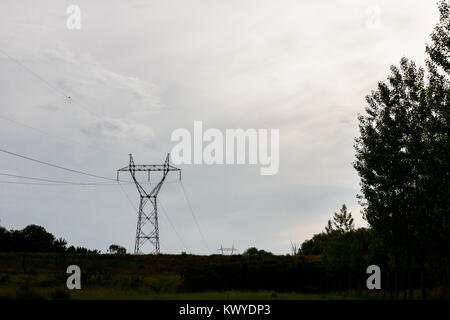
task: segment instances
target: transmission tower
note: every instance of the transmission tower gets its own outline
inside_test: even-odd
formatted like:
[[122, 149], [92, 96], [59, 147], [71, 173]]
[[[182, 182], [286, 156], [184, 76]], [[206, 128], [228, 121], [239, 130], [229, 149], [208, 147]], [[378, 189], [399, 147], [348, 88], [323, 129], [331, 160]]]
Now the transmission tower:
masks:
[[[142, 246], [148, 241], [153, 245], [154, 249], [151, 253], [158, 254], [160, 251], [158, 221], [158, 215], [157, 196], [169, 171], [179, 171], [179, 178], [181, 181], [181, 169], [175, 167], [169, 164], [169, 155], [168, 153], [164, 164], [136, 165], [135, 166], [132, 154], [129, 154], [130, 161], [129, 165], [117, 171], [117, 179], [119, 182], [119, 173], [122, 171], [129, 171], [138, 191], [140, 196], [140, 200], [137, 225], [136, 233], [135, 248], [134, 253], [137, 254], [141, 253]], [[150, 182], [150, 173], [153, 171], [158, 171], [162, 172], [162, 177], [155, 187], [148, 192], [145, 189], [136, 178], [136, 172], [148, 172], [148, 179]], [[150, 225], [145, 225], [150, 221]], [[145, 232], [144, 230], [144, 226], [146, 226]]]
[[231, 254], [232, 256], [235, 251], [237, 252], [237, 250], [238, 249], [234, 248], [234, 243], [233, 246], [230, 248], [223, 248], [222, 244], [219, 249], [217, 251], [221, 252], [221, 253], [223, 256], [225, 252], [231, 252]]

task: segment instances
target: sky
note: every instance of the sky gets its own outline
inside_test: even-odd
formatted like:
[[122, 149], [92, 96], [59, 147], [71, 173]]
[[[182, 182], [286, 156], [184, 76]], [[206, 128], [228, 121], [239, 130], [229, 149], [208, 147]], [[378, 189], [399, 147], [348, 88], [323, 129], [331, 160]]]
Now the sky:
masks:
[[[41, 1], [5, 0], [0, 2], [0, 149], [81, 171], [115, 179], [117, 169], [128, 165], [128, 154], [132, 153], [136, 164], [162, 163], [175, 144], [170, 138], [174, 129], [185, 128], [192, 132], [195, 120], [203, 121], [203, 128], [234, 129], [280, 129], [280, 167], [277, 175], [260, 176], [259, 165], [181, 165], [183, 186], [175, 173], [169, 173], [160, 193], [159, 228], [162, 253], [213, 254], [220, 246], [237, 248], [240, 253], [253, 246], [278, 254], [290, 253], [292, 243], [298, 244], [323, 230], [328, 220], [345, 202], [358, 227], [366, 226], [356, 196], [359, 192], [359, 178], [352, 166], [354, 159], [353, 139], [358, 135], [357, 115], [364, 112], [366, 95], [388, 76], [390, 66], [405, 56], [424, 66], [425, 46], [438, 19], [437, 3], [427, 0], [406, 0], [236, 1], [201, 0], [135, 1]], [[107, 183], [103, 185], [65, 185], [14, 184], [5, 182], [37, 182], [0, 175], [0, 224], [8, 229], [21, 229], [30, 224], [41, 225], [56, 236], [65, 238], [69, 244], [106, 251], [110, 244], [120, 244], [132, 253], [134, 246], [139, 198], [135, 185], [125, 182], [121, 188], [117, 183], [60, 170], [0, 152], [0, 173], [84, 183]], [[69, 29], [67, 9], [71, 4], [80, 7], [80, 29]], [[130, 181], [125, 172], [122, 179]]]

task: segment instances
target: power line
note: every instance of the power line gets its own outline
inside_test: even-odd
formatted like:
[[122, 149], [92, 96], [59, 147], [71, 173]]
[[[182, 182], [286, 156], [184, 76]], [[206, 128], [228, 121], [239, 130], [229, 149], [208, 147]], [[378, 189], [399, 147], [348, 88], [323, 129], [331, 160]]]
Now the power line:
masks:
[[80, 103], [73, 99], [73, 97], [67, 94], [67, 93], [60, 89], [55, 86], [48, 81], [37, 73], [17, 59], [13, 57], [4, 51], [0, 49], [0, 53], [12, 60], [14, 62], [32, 75], [36, 78], [44, 83], [48, 87], [59, 94], [65, 99], [69, 99], [80, 107], [87, 112], [97, 117], [106, 122], [108, 122], [100, 115], [94, 112]]
[[122, 191], [126, 197], [128, 201], [132, 207], [136, 212], [138, 212], [137, 208], [136, 208], [128, 195], [121, 184], [120, 181], [117, 181], [117, 182], [120, 187]]
[[187, 252], [188, 250], [188, 249], [185, 243], [182, 239], [181, 237], [174, 226], [162, 203], [161, 204], [161, 200], [159, 197], [159, 203], [161, 207], [163, 210], [163, 212], [169, 222], [169, 223], [177, 236], [179, 240], [186, 250]]
[[59, 184], [66, 184], [85, 185], [96, 185], [115, 184], [113, 183], [94, 183], [76, 182], [70, 181], [56, 180], [41, 178], [31, 177], [19, 175], [4, 173], [0, 173], [0, 175], [5, 176], [24, 179], [39, 181], [54, 183]]
[[200, 227], [195, 216], [194, 211], [188, 197], [186, 192], [182, 181], [180, 179], [180, 184], [185, 198], [187, 202], [189, 208], [195, 223], [202, 238], [204, 243], [208, 250], [209, 251], [211, 251], [202, 232]]
[[[46, 84], [49, 88], [58, 93], [67, 100], [68, 99], [74, 103], [87, 112], [97, 117], [103, 121], [112, 125], [114, 125], [110, 121], [106, 120], [103, 116], [94, 112], [90, 109], [85, 107], [85, 106], [74, 99], [65, 92], [52, 84], [44, 78], [21, 62], [8, 54], [4, 51], [0, 49], [0, 53], [1, 53], [10, 59], [25, 70], [41, 81]], [[117, 180], [106, 177], [68, 168], [32, 158], [19, 154], [2, 149], [0, 149], [0, 153], [1, 152], [18, 157], [41, 164], [53, 167], [59, 169], [75, 173], [106, 180], [113, 181]], [[186, 193], [183, 185], [181, 182], [182, 189], [187, 202], [195, 223], [202, 238], [209, 251], [209, 247], [201, 230], [198, 223], [193, 210], [192, 206]], [[42, 133], [49, 135], [49, 134], [41, 130], [26, 125], [22, 125], [24, 126]], [[169, 218], [168, 220], [173, 227], [173, 225]], [[43, 181], [50, 179], [39, 179]], [[122, 189], [123, 191], [123, 187], [119, 184]], [[136, 184], [138, 182], [135, 180]], [[14, 123], [18, 123], [17, 121]], [[34, 178], [37, 180], [38, 178]], [[159, 240], [158, 245], [159, 247]]]
[[[115, 124], [108, 120], [103, 116], [97, 113], [92, 111], [91, 108], [86, 107], [75, 99], [70, 95], [55, 86], [41, 76], [30, 68], [17, 59], [13, 57], [6, 52], [0, 48], [0, 52], [5, 56], [28, 72], [36, 78], [44, 83], [48, 87], [62, 96], [66, 101], [68, 100], [72, 102], [81, 108], [85, 111], [98, 118], [106, 123], [110, 125], [115, 126]], [[147, 142], [137, 138], [133, 138], [142, 143], [147, 144]]]
[[169, 252], [168, 248], [162, 243], [161, 244], [161, 245], [166, 252]]
[[45, 84], [51, 89], [57, 92], [66, 98], [68, 97], [65, 93], [56, 87], [54, 86], [49, 82], [38, 74], [24, 64], [10, 55], [4, 51], [0, 49], [0, 53], [12, 60], [14, 62], [32, 75], [41, 81]]
[[[56, 184], [64, 184], [87, 185], [107, 185], [107, 183], [90, 183], [80, 182], [66, 181], [50, 179], [31, 177], [27, 176], [17, 175], [6, 173], [0, 173], [0, 175], [32, 180], [55, 183]], [[26, 159], [32, 161], [58, 168], [59, 169], [68, 170], [72, 172], [78, 173], [91, 176], [109, 180], [116, 182], [118, 180], [108, 178], [79, 171], [55, 165], [39, 160], [31, 158], [2, 149], [0, 151], [8, 154]], [[120, 180], [121, 182], [129, 184], [135, 182]], [[141, 182], [142, 184], [151, 185], [154, 183], [146, 182]], [[175, 181], [169, 181], [165, 183], [175, 183], [179, 180]], [[111, 185], [115, 185], [115, 183], [110, 183]], [[47, 185], [46, 183], [41, 185]]]
[[[132, 202], [125, 191], [120, 183], [120, 180], [110, 178], [88, 173], [81, 171], [68, 168], [57, 165], [29, 157], [6, 150], [0, 148], [0, 152], [2, 152], [14, 156], [18, 157], [41, 164], [49, 166], [63, 170], [88, 176], [107, 180], [117, 182], [129, 201], [133, 208], [137, 211]], [[85, 183], [48, 179], [40, 178], [17, 175], [5, 173], [0, 173], [0, 175], [32, 180], [48, 182], [50, 183], [28, 183], [9, 181], [0, 181], [0, 183], [10, 184], [35, 185], [46, 185], [44, 186], [53, 185], [107, 185], [106, 183], [101, 184], [97, 183]], [[199, 232], [206, 247], [210, 250], [203, 233], [199, 225], [190, 201], [185, 190], [183, 183], [180, 180], [180, 184], [189, 209]], [[174, 231], [181, 242], [187, 250], [187, 247], [176, 230], [173, 224], [163, 206], [161, 202], [160, 203], [162, 209]], [[113, 185], [115, 184], [108, 184]]]
[[73, 183], [69, 184], [55, 183], [40, 183], [26, 182], [8, 181], [0, 180], [1, 185], [2, 184], [8, 184], [25, 185], [44, 186], [65, 186], [63, 187], [70, 186], [116, 186], [116, 184], [112, 183], [100, 183], [94, 184], [96, 183], [89, 184], [81, 183], [83, 184]]
[[77, 140], [54, 134], [50, 133], [47, 132], [43, 130], [18, 121], [10, 118], [3, 115], [0, 115], [0, 119], [7, 121], [20, 126], [24, 127], [28, 129], [33, 130], [41, 134], [54, 138], [56, 138], [78, 144], [92, 149], [110, 153], [119, 154], [119, 152], [114, 151], [100, 147], [95, 147], [91, 145], [83, 143]]
[[76, 170], [64, 167], [50, 163], [32, 158], [19, 154], [2, 149], [0, 149], [0, 153], [1, 152], [18, 157], [31, 161], [45, 165], [63, 170], [88, 176], [102, 179], [116, 182], [116, 179], [114, 179], [97, 175]]

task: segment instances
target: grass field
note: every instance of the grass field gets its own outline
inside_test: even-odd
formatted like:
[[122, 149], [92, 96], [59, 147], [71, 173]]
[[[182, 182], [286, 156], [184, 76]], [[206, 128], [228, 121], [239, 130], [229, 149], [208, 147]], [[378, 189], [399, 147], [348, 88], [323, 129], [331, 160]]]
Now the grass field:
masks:
[[100, 288], [93, 288], [69, 291], [65, 288], [48, 288], [36, 287], [31, 289], [25, 290], [21, 287], [13, 286], [0, 286], [0, 299], [50, 299], [101, 300], [355, 300], [380, 299], [382, 296], [370, 295], [346, 294], [319, 294], [288, 292], [262, 291], [212, 291], [197, 293], [156, 293], [150, 290], [146, 290], [138, 289], [134, 290], [130, 289]]
[[[309, 292], [300, 286], [294, 290], [280, 290], [269, 288], [272, 284], [258, 283], [252, 285], [257, 289], [234, 288], [236, 281], [219, 283], [218, 289], [208, 289], [210, 279], [232, 278], [250, 268], [250, 272], [255, 274], [263, 270], [275, 271], [279, 269], [283, 272], [285, 266], [297, 263], [304, 264], [305, 262], [298, 262], [295, 257], [285, 257], [251, 258], [239, 256], [145, 255], [108, 255], [37, 253], [0, 253], [0, 299], [107, 299], [171, 299], [234, 300], [245, 299], [260, 300], [271, 299], [296, 300], [315, 299], [381, 299], [382, 295], [367, 290], [344, 293], [325, 293]], [[67, 276], [66, 267], [73, 264], [81, 267], [81, 290], [68, 290], [66, 286]], [[190, 280], [191, 284], [187, 284], [187, 269], [195, 266], [194, 278]], [[196, 279], [203, 281], [202, 288], [196, 285]]]

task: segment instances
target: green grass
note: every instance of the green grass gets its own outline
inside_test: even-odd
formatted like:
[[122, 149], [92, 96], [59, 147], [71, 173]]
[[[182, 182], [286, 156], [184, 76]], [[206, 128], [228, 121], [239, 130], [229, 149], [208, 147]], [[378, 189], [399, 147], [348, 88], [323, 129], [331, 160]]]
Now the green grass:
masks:
[[[333, 293], [302, 293], [306, 292], [317, 292], [317, 288], [313, 286], [291, 286], [290, 291], [275, 292], [272, 288], [277, 288], [278, 278], [269, 279], [265, 288], [265, 276], [272, 276], [274, 269], [285, 283], [292, 279], [282, 273], [292, 265], [307, 266], [291, 276], [299, 275], [306, 279], [310, 271], [318, 267], [312, 262], [305, 262], [297, 257], [251, 257], [229, 256], [153, 255], [125, 255], [121, 256], [111, 255], [97, 255], [38, 253], [0, 253], [0, 299], [68, 299], [91, 300], [139, 300], [143, 299], [176, 300], [259, 300], [272, 299], [292, 300], [355, 299], [383, 299], [383, 293], [368, 290]], [[72, 264], [80, 265], [82, 290], [67, 290], [66, 285], [66, 267]], [[246, 280], [241, 274], [251, 276], [260, 271], [259, 277], [252, 278], [257, 285], [246, 288], [260, 288], [263, 290], [240, 289], [238, 279]], [[448, 297], [448, 288], [444, 287], [431, 292], [429, 297]], [[212, 286], [216, 280], [220, 284], [224, 274], [230, 282]], [[189, 275], [189, 267], [196, 267]], [[418, 292], [416, 298], [420, 297]]]
[[[55, 299], [55, 292], [67, 292], [68, 298], [78, 300], [324, 300], [373, 299], [377, 296], [348, 295], [340, 294], [316, 294], [289, 292], [259, 291], [215, 291], [196, 293], [156, 293], [151, 290], [141, 289], [131, 289], [103, 288], [99, 287], [77, 290], [68, 290], [62, 287], [56, 288], [39, 288], [41, 287], [29, 288], [24, 291], [23, 287], [8, 286], [8, 287], [0, 286], [0, 299]], [[57, 295], [56, 299], [60, 298]]]

